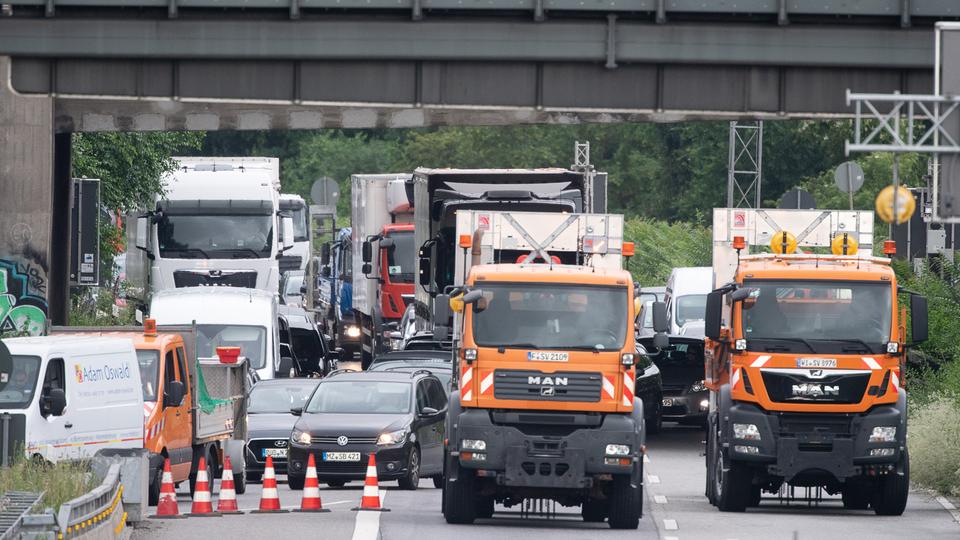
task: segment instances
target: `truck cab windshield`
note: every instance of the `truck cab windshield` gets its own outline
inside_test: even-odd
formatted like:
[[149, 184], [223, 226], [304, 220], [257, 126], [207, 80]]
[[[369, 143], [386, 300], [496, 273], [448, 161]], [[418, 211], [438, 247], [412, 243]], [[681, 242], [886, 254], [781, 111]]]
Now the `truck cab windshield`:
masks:
[[504, 283], [486, 283], [482, 286], [488, 309], [473, 314], [473, 331], [476, 344], [483, 347], [546, 349], [618, 350], [624, 346], [627, 331], [628, 296], [626, 287], [576, 285]]
[[414, 283], [415, 267], [415, 256], [417, 251], [414, 247], [414, 235], [413, 231], [403, 231], [399, 232], [393, 232], [388, 235], [394, 241], [394, 247], [387, 249], [387, 268], [390, 281], [394, 283]]
[[748, 350], [837, 354], [863, 352], [878, 353], [885, 351], [885, 343], [890, 340], [892, 313], [892, 291], [890, 282], [777, 281], [756, 280], [745, 282], [745, 287], [754, 288], [755, 292], [742, 304], [741, 333], [747, 340]]
[[198, 325], [197, 354], [199, 358], [207, 358], [216, 357], [216, 347], [221, 346], [239, 346], [241, 350], [240, 356], [245, 357], [253, 369], [261, 369], [265, 367], [266, 349], [266, 329], [258, 326], [226, 325]]
[[157, 231], [161, 258], [267, 258], [272, 254], [273, 217], [269, 215], [245, 214], [222, 214], [200, 215], [171, 214], [166, 213], [158, 223]]
[[11, 371], [6, 373], [0, 373], [0, 409], [23, 409], [29, 406], [32, 401], [36, 388], [41, 358], [34, 356], [12, 355]]

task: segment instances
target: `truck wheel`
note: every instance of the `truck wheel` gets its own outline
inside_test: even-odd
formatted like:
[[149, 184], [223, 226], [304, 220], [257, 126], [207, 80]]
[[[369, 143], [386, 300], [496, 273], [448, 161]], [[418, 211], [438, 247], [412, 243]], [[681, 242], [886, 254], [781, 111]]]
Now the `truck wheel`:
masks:
[[705, 494], [710, 504], [716, 506], [716, 490], [715, 471], [714, 469], [716, 462], [714, 455], [716, 451], [716, 430], [712, 425], [713, 420], [708, 420], [707, 438], [705, 456], [706, 465]]
[[408, 490], [416, 490], [419, 484], [420, 476], [420, 456], [418, 446], [413, 446], [409, 455], [406, 474], [398, 480], [398, 484], [401, 489]]
[[731, 463], [728, 470], [724, 471], [721, 451], [714, 447], [714, 463], [713, 467], [714, 479], [714, 497], [719, 510], [725, 512], [742, 512], [746, 509], [751, 493], [752, 472], [746, 466], [736, 463]]
[[605, 501], [601, 501], [592, 499], [588, 499], [582, 503], [581, 512], [584, 522], [589, 523], [600, 523], [605, 521], [608, 511]]
[[444, 489], [443, 512], [446, 522], [450, 524], [472, 524], [476, 518], [476, 508], [475, 477], [472, 470], [466, 470], [458, 474], [455, 482], [445, 482]]
[[478, 496], [476, 500], [476, 517], [480, 519], [488, 519], [493, 516], [495, 509], [495, 500], [493, 496]]
[[[199, 459], [200, 453], [195, 453], [194, 464], [194, 469], [189, 478], [189, 485], [191, 497], [194, 495], [197, 476], [197, 472], [196, 468], [199, 464]], [[215, 476], [215, 465], [209, 454], [206, 457], [206, 464], [208, 481], [212, 490], [213, 483]]]
[[635, 489], [631, 484], [630, 476], [624, 475], [616, 475], [613, 479], [608, 500], [609, 513], [608, 520], [611, 529], [636, 529], [639, 524], [642, 500], [642, 485], [638, 485]]
[[163, 467], [159, 466], [155, 471], [148, 487], [148, 506], [155, 506], [158, 504], [160, 495], [160, 487], [162, 483]]
[[872, 502], [874, 510], [877, 515], [892, 516], [899, 516], [904, 512], [907, 502], [909, 491], [909, 456], [907, 450], [904, 450], [898, 469], [902, 474], [895, 471], [880, 477], [879, 484]]

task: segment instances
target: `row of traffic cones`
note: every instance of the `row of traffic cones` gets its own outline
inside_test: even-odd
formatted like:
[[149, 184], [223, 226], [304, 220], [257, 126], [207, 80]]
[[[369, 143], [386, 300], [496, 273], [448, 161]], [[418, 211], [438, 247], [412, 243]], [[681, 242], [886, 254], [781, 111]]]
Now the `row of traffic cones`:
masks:
[[[149, 517], [155, 518], [174, 519], [188, 517], [218, 517], [222, 515], [243, 514], [238, 507], [232, 469], [229, 456], [225, 456], [220, 493], [216, 511], [213, 509], [210, 485], [205, 458], [201, 457], [199, 462], [191, 510], [187, 515], [181, 515], [177, 504], [175, 487], [172, 478], [169, 458], [165, 460], [156, 515]], [[280, 513], [288, 511], [281, 508], [277, 488], [277, 484], [272, 457], [267, 456], [262, 482], [262, 493], [259, 508], [251, 513]], [[322, 507], [315, 458], [310, 453], [304, 485], [301, 507], [294, 512], [330, 512]], [[372, 453], [369, 458], [361, 505], [352, 510], [389, 511], [380, 505], [377, 470], [375, 457]]]

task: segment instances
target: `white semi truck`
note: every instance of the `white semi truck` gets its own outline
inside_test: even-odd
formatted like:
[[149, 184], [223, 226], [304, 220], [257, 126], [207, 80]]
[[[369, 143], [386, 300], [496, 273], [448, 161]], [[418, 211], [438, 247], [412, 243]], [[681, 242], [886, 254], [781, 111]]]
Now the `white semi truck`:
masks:
[[252, 157], [246, 158], [192, 157], [175, 159], [179, 167], [164, 179], [164, 194], [157, 199], [154, 208], [137, 218], [132, 240], [138, 250], [129, 251], [127, 274], [136, 295], [146, 305], [154, 292], [170, 289], [197, 286], [226, 286], [252, 288], [277, 293], [279, 285], [279, 257], [294, 247], [294, 219], [281, 216], [279, 200], [279, 162], [277, 158]]
[[292, 247], [280, 256], [279, 263], [280, 274], [293, 270], [306, 270], [312, 255], [310, 233], [310, 225], [311, 221], [309, 207], [301, 196], [294, 194], [280, 193], [279, 199], [280, 210], [283, 215], [292, 219], [293, 223], [293, 238]]

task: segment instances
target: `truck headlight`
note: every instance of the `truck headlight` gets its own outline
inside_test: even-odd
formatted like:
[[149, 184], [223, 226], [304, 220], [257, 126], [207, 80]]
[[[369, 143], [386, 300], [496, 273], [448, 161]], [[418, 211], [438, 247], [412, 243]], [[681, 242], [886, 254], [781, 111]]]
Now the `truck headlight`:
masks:
[[482, 452], [486, 450], [486, 444], [485, 440], [461, 439], [461, 449], [465, 450], [476, 451]]
[[628, 367], [633, 366], [635, 362], [635, 355], [632, 353], [624, 353], [621, 357], [621, 364]]
[[629, 456], [631, 449], [629, 445], [621, 444], [607, 444], [605, 451], [606, 455], [617, 456]]
[[887, 353], [890, 354], [897, 354], [899, 351], [899, 343], [897, 342], [888, 342], [886, 346]]
[[874, 427], [869, 439], [869, 443], [886, 443], [895, 442], [897, 429], [895, 426], [880, 426]]
[[348, 337], [353, 338], [357, 338], [361, 336], [361, 331], [359, 327], [354, 325], [346, 326], [345, 335]]
[[734, 423], [733, 426], [734, 436], [736, 439], [747, 440], [761, 440], [761, 436], [758, 427], [754, 424], [744, 424]]
[[705, 383], [704, 379], [696, 382], [692, 385], [691, 386], [689, 391], [692, 392], [701, 392], [706, 390]]
[[302, 445], [308, 445], [312, 443], [312, 438], [310, 434], [306, 432], [294, 429], [291, 435], [291, 440], [296, 443]]
[[378, 437], [377, 446], [398, 445], [403, 443], [409, 431], [405, 428], [393, 432], [383, 433]]
[[478, 357], [478, 353], [477, 349], [469, 348], [464, 350], [464, 359], [469, 362], [476, 361]]

